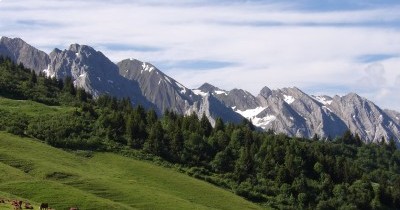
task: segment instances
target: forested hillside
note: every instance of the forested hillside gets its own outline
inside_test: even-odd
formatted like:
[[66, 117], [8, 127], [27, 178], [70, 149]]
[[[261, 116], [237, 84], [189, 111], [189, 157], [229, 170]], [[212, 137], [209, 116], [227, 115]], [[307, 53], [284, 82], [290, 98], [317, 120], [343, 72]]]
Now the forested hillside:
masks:
[[[44, 77], [2, 58], [0, 62], [0, 95], [5, 98], [0, 99], [0, 129], [18, 135], [32, 137], [45, 142], [55, 147], [74, 150], [106, 151], [153, 160], [160, 159], [166, 164], [176, 164], [186, 173], [232, 191], [254, 202], [275, 208], [304, 209], [396, 209], [400, 208], [400, 153], [392, 139], [389, 144], [364, 144], [358, 135], [347, 132], [340, 138], [327, 140], [294, 138], [281, 134], [276, 134], [272, 131], [266, 132], [256, 131], [251, 122], [245, 121], [238, 125], [226, 123], [217, 118], [214, 128], [205, 116], [199, 117], [195, 115], [183, 116], [167, 111], [160, 119], [153, 110], [145, 110], [142, 106], [132, 107], [129, 99], [119, 99], [104, 95], [94, 99], [83, 90], [75, 89], [71, 79], [67, 78], [63, 81]], [[37, 103], [18, 100], [32, 100], [46, 105], [50, 111], [41, 112], [41, 106]]]

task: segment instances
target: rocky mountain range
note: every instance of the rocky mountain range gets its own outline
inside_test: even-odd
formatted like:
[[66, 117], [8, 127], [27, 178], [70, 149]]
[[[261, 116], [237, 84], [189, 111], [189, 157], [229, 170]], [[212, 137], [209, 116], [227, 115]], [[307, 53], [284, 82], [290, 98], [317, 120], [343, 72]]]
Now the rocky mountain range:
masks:
[[263, 88], [258, 95], [254, 96], [247, 91], [239, 89], [227, 91], [207, 83], [196, 89], [191, 90], [167, 75], [151, 64], [134, 59], [126, 59], [115, 64], [100, 52], [86, 45], [73, 44], [66, 50], [54, 49], [49, 55], [28, 44], [21, 39], [2, 37], [0, 41], [0, 55], [11, 58], [14, 62], [23, 64], [38, 73], [43, 71], [47, 76], [62, 79], [69, 75], [73, 80], [76, 86], [84, 89], [96, 97], [103, 94], [108, 94], [118, 97], [129, 97], [134, 104], [140, 104], [146, 107], [155, 109], [159, 114], [168, 109], [180, 114], [188, 114], [195, 113], [201, 117], [204, 113], [213, 125], [217, 116], [228, 122], [239, 123], [244, 118], [250, 119], [254, 125], [263, 129], [294, 136], [311, 138], [315, 135], [333, 138], [341, 135], [347, 130], [357, 133], [365, 142], [377, 142], [383, 138], [388, 139], [393, 138], [400, 146], [400, 113], [392, 110], [383, 110], [367, 99], [353, 93], [342, 96], [317, 96], [309, 95], [294, 87], [272, 90], [267, 87]]
[[253, 124], [265, 130], [272, 130], [279, 133], [285, 133], [292, 136], [307, 137], [317, 136], [334, 138], [348, 130], [358, 134], [365, 142], [375, 142], [380, 141], [382, 137], [386, 140], [392, 138], [399, 141], [400, 135], [399, 119], [400, 115], [398, 112], [391, 110], [382, 110], [372, 102], [354, 93], [351, 93], [341, 97], [337, 95], [333, 97], [325, 96], [316, 96], [308, 95], [297, 88], [286, 88], [274, 90], [264, 87], [256, 97], [252, 95], [247, 91], [235, 89], [228, 91], [222, 90], [209, 84], [205, 84], [198, 89], [203, 93], [209, 91], [222, 102], [238, 113], [247, 118], [252, 120]]

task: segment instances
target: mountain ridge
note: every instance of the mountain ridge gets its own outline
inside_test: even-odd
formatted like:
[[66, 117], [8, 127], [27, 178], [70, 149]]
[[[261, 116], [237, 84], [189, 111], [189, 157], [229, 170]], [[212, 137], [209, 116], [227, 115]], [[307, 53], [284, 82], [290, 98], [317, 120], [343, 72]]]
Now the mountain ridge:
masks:
[[[391, 110], [383, 110], [367, 99], [362, 97], [355, 93], [350, 93], [343, 96], [318, 96], [308, 95], [296, 87], [271, 90], [270, 88], [264, 87], [256, 97], [246, 91], [247, 96], [243, 94], [235, 95], [231, 94], [239, 89], [234, 89], [223, 94], [219, 94], [215, 91], [211, 93], [222, 102], [246, 118], [251, 120], [257, 126], [267, 130], [273, 130], [278, 133], [284, 133], [292, 136], [305, 137], [311, 138], [316, 135], [323, 138], [334, 138], [348, 130], [358, 134], [367, 142], [380, 142], [383, 136], [386, 141], [391, 138], [397, 139], [398, 142], [400, 138], [399, 122], [400, 115], [397, 111]], [[247, 103], [232, 103], [232, 101], [243, 101], [245, 97]], [[212, 85], [207, 83], [207, 87], [211, 86], [215, 89], [222, 90]], [[355, 114], [357, 112], [360, 119], [356, 120]], [[202, 86], [197, 89], [206, 91]]]
[[102, 94], [109, 94], [116, 97], [129, 97], [134, 104], [141, 104], [148, 108], [154, 108], [160, 116], [167, 109], [180, 114], [189, 114], [196, 113], [199, 117], [205, 114], [213, 125], [217, 117], [226, 121], [238, 123], [244, 118], [251, 120], [255, 125], [265, 130], [273, 130], [277, 133], [283, 133], [294, 136], [311, 138], [316, 135], [323, 138], [334, 138], [342, 135], [347, 129], [358, 134], [367, 142], [379, 142], [383, 136], [386, 140], [394, 138], [399, 146], [400, 142], [400, 112], [382, 109], [369, 100], [354, 93], [350, 93], [344, 96], [317, 96], [309, 95], [296, 87], [276, 89], [272, 90], [266, 86], [255, 96], [243, 89], [234, 89], [227, 91], [205, 82], [201, 87], [192, 90], [165, 74], [152, 64], [134, 59], [125, 59], [117, 63], [113, 63], [102, 53], [87, 45], [73, 44], [68, 49], [62, 50], [55, 48], [49, 55], [31, 46], [19, 38], [10, 39], [2, 36], [0, 43], [0, 55], [10, 57], [14, 62], [23, 64], [27, 67], [34, 69], [36, 73], [43, 72], [48, 76], [61, 79], [68, 76], [72, 78], [76, 86], [84, 89], [96, 97]]

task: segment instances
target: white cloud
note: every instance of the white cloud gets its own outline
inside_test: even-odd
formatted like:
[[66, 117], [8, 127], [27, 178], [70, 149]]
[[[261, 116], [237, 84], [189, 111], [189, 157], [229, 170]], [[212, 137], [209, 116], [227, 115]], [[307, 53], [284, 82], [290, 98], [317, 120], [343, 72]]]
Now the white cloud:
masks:
[[398, 72], [400, 63], [400, 58], [396, 57], [382, 62], [369, 64], [362, 73], [357, 81], [352, 85], [358, 93], [377, 103], [384, 108], [396, 109], [399, 110], [398, 102], [400, 101], [400, 95], [398, 94], [400, 90], [400, 76]]
[[[177, 1], [173, 4], [167, 1], [109, 1], [35, 0], [27, 1], [17, 0], [3, 2], [0, 6], [0, 30], [4, 36], [20, 37], [35, 46], [48, 52], [54, 47], [66, 48], [72, 43], [89, 44], [102, 51], [114, 61], [132, 57], [158, 64], [202, 60], [225, 62], [234, 64], [223, 68], [199, 70], [195, 68], [175, 68], [161, 69], [186, 85], [193, 88], [204, 82], [210, 82], [225, 89], [230, 89], [236, 87], [246, 89], [255, 94], [264, 86], [275, 88], [295, 86], [318, 93], [341, 94], [348, 90], [353, 90], [370, 98], [380, 105], [400, 110], [399, 99], [392, 104], [391, 91], [395, 89], [395, 79], [398, 75], [400, 63], [396, 58], [382, 61], [385, 76], [379, 77], [379, 72], [365, 72], [366, 67], [371, 64], [362, 63], [356, 58], [369, 54], [400, 54], [400, 29], [391, 24], [400, 22], [400, 7], [382, 8], [365, 10], [326, 12], [310, 12], [298, 10], [291, 4], [267, 4], [244, 1], [222, 4], [210, 3], [206, 1]], [[131, 49], [120, 50], [107, 48], [109, 43], [143, 46], [158, 49], [146, 51]], [[368, 91], [371, 87], [361, 88], [357, 81], [371, 82], [372, 78], [385, 82], [385, 86], [375, 86], [375, 91]], [[328, 91], [328, 87], [335, 87], [338, 89]]]

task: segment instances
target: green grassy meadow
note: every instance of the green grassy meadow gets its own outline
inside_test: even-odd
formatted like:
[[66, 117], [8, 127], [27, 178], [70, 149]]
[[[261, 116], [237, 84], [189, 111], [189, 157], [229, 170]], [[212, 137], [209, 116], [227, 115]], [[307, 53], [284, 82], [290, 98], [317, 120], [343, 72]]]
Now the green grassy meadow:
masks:
[[28, 100], [16, 100], [0, 97], [0, 108], [9, 112], [16, 113], [25, 114], [29, 116], [37, 116], [45, 114], [58, 114], [73, 111], [74, 109], [73, 107], [55, 106], [49, 106], [36, 102]]
[[[230, 209], [259, 209], [262, 208], [232, 193], [173, 170], [155, 165], [150, 162], [141, 161], [109, 153], [94, 153], [91, 158], [57, 149], [29, 138], [23, 138], [2, 132], [0, 132], [0, 197], [11, 198], [19, 197], [23, 200], [27, 200], [36, 205], [42, 202], [48, 202], [54, 209], [67, 209], [73, 206], [77, 206], [81, 209]], [[0, 205], [0, 209], [7, 209], [8, 206]]]

